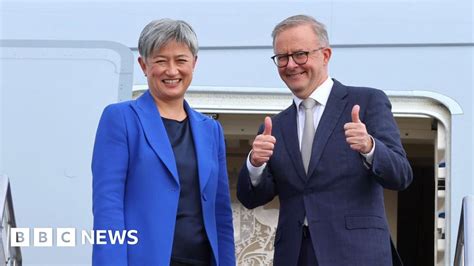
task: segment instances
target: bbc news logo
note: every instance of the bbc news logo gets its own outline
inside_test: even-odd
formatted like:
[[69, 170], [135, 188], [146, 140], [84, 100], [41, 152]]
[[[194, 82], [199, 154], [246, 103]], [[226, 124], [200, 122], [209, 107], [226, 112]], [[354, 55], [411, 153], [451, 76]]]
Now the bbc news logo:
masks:
[[137, 230], [79, 230], [80, 234], [76, 234], [76, 228], [57, 228], [53, 230], [53, 228], [11, 228], [10, 233], [10, 242], [12, 247], [27, 247], [31, 246], [36, 247], [52, 247], [54, 245], [58, 247], [73, 247], [79, 243], [82, 245], [90, 244], [94, 245], [124, 245], [122, 244], [134, 245], [138, 243]]

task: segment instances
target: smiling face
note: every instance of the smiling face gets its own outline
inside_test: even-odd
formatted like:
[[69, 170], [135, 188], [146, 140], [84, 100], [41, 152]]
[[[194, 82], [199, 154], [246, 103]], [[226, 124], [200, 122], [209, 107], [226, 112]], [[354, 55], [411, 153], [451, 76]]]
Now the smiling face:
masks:
[[140, 56], [138, 60], [143, 71], [147, 78], [148, 85], [154, 98], [159, 101], [167, 101], [167, 102], [184, 99], [184, 95], [192, 80], [194, 70], [197, 58], [191, 52], [189, 48], [186, 44], [173, 41], [169, 41], [157, 51], [154, 51], [151, 56], [145, 59]]
[[[296, 64], [291, 57], [287, 66], [277, 69], [281, 78], [292, 92], [297, 98], [306, 99], [319, 86], [328, 78], [328, 64], [331, 54], [331, 49], [328, 47], [318, 51], [312, 52], [308, 54], [308, 61], [302, 65]], [[311, 51], [317, 49], [322, 46], [318, 39], [317, 35], [309, 25], [300, 25], [285, 29], [276, 35], [274, 43], [274, 54], [292, 54], [301, 51]]]

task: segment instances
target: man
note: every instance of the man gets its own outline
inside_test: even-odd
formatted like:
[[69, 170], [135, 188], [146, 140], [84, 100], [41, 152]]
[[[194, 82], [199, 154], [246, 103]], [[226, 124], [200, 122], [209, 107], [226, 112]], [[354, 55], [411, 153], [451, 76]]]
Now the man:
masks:
[[401, 263], [395, 249], [392, 255], [390, 236], [384, 208], [383, 189], [403, 190], [412, 182], [412, 171], [401, 143], [398, 129], [391, 112], [391, 105], [387, 97], [382, 91], [368, 88], [346, 86], [328, 76], [328, 64], [332, 53], [324, 25], [309, 16], [299, 15], [285, 19], [277, 25], [272, 33], [274, 53], [273, 58], [280, 76], [294, 95], [294, 101], [292, 105], [271, 119], [267, 117], [252, 145], [252, 149], [239, 175], [237, 191], [238, 198], [245, 207], [254, 208], [265, 204], [278, 195], [280, 202], [279, 220], [275, 240], [274, 265], [392, 265], [392, 256], [397, 264]]

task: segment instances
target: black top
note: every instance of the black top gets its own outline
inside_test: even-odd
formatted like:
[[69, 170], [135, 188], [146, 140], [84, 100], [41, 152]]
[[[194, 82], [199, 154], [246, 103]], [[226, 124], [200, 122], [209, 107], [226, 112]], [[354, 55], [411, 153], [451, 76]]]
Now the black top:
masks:
[[175, 156], [180, 184], [180, 193], [173, 244], [171, 261], [178, 265], [210, 265], [211, 257], [211, 251], [210, 244], [205, 231], [202, 212], [200, 186], [198, 172], [197, 161], [194, 144], [188, 118], [180, 121], [162, 118], [164, 124]]

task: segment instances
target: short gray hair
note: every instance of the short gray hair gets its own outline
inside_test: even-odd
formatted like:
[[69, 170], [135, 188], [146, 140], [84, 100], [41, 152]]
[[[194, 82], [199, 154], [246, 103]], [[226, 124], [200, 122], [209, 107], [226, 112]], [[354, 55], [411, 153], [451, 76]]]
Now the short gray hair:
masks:
[[169, 42], [174, 41], [187, 45], [193, 55], [196, 56], [198, 52], [198, 43], [196, 34], [190, 25], [184, 21], [180, 20], [175, 20], [164, 18], [165, 19], [154, 20], [145, 26], [140, 35], [138, 45], [139, 54], [145, 59], [152, 56], [153, 52], [159, 50]]
[[273, 39], [273, 44], [275, 43], [275, 39], [278, 34], [287, 29], [290, 28], [303, 25], [307, 25], [311, 26], [311, 27], [318, 38], [322, 46], [329, 47], [329, 40], [326, 28], [324, 24], [318, 21], [312, 17], [307, 15], [296, 15], [287, 18], [276, 25], [271, 35]]

